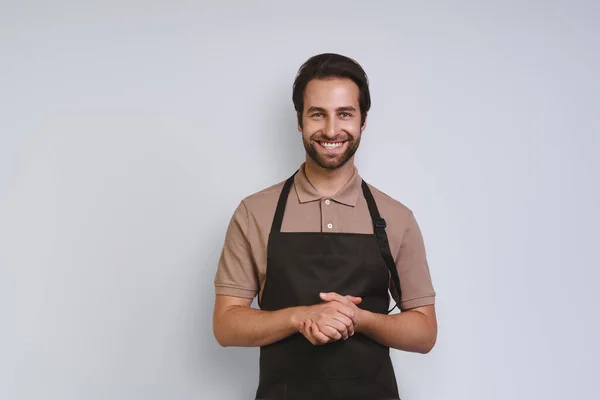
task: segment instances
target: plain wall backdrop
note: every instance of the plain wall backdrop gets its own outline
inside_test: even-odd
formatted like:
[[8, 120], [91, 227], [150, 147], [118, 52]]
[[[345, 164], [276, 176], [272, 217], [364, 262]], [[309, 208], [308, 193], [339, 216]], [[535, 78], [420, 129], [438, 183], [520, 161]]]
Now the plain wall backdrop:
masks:
[[370, 76], [373, 105], [356, 163], [363, 178], [412, 209], [423, 231], [437, 298], [439, 333], [437, 346], [427, 355], [392, 352], [403, 400], [598, 399], [599, 322], [598, 317], [600, 194], [600, 78], [600, 4], [594, 1], [348, 1], [344, 2], [176, 1], [53, 2], [0, 0], [0, 400], [252, 399], [257, 383], [258, 349], [220, 348], [212, 336], [213, 279], [229, 219], [242, 198], [289, 177], [305, 156], [291, 101], [292, 82], [301, 63], [318, 52], [338, 52], [359, 60]]

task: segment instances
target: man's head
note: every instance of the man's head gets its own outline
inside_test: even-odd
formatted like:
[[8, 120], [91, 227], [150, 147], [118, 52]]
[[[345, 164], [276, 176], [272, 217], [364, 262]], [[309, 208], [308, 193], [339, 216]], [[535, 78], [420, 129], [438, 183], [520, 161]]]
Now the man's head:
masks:
[[336, 54], [321, 54], [308, 59], [300, 68], [293, 87], [293, 101], [297, 114], [299, 131], [303, 133], [303, 141], [307, 153], [313, 161], [323, 168], [332, 170], [340, 167], [353, 157], [360, 143], [360, 136], [366, 125], [366, 119], [371, 103], [367, 76], [361, 66], [350, 58]]

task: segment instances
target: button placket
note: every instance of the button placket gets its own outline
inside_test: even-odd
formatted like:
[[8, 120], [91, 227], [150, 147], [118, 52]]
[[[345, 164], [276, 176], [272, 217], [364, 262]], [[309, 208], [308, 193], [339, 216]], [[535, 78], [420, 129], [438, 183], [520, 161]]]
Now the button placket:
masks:
[[330, 231], [333, 229], [332, 216], [333, 210], [329, 207], [331, 204], [331, 200], [328, 198], [322, 200], [322, 202], [323, 206], [321, 207], [322, 215], [321, 213], [322, 218], [323, 230], [326, 231]]

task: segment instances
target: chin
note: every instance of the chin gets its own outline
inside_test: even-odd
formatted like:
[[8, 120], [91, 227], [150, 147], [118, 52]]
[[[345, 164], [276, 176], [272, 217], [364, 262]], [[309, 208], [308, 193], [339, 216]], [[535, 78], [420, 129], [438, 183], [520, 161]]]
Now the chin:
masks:
[[333, 157], [328, 156], [320, 152], [320, 145], [315, 143], [313, 144], [308, 144], [304, 142], [305, 149], [310, 159], [317, 165], [322, 168], [326, 170], [332, 171], [340, 168], [344, 166], [352, 158], [358, 147], [357, 145], [351, 147], [345, 152], [341, 154], [336, 155]]
[[312, 158], [315, 163], [321, 167], [328, 170], [334, 170], [340, 168], [348, 162], [349, 158], [345, 158], [343, 155], [332, 159], [330, 158], [325, 158], [318, 156]]

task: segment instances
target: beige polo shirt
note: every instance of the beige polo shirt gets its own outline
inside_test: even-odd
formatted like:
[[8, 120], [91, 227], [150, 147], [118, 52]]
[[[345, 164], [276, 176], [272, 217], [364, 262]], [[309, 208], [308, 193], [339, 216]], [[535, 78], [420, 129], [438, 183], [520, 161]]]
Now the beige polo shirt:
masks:
[[[214, 281], [216, 294], [227, 295], [252, 299], [257, 295], [262, 296], [267, 270], [267, 243], [278, 199], [284, 185], [284, 181], [244, 198], [235, 211], [229, 224]], [[294, 179], [294, 184], [289, 194], [282, 224], [281, 232], [322, 232], [373, 233], [373, 225], [361, 187], [362, 181], [356, 168], [350, 181], [335, 196], [327, 197], [320, 196], [307, 179], [303, 163]], [[369, 185], [380, 213], [387, 223], [386, 229], [392, 255], [396, 265], [401, 285], [402, 297], [399, 306], [401, 310], [434, 304], [435, 293], [433, 288], [421, 231], [411, 210], [398, 201]]]

